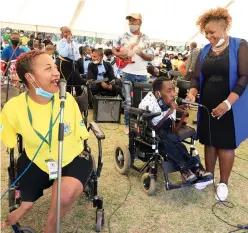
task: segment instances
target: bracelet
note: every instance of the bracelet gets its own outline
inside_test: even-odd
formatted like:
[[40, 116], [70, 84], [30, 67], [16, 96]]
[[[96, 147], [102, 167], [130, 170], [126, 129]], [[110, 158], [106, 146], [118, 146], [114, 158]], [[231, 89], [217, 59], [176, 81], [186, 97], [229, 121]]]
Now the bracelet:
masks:
[[223, 101], [228, 107], [228, 112], [231, 108], [231, 105], [229, 101], [227, 99]]

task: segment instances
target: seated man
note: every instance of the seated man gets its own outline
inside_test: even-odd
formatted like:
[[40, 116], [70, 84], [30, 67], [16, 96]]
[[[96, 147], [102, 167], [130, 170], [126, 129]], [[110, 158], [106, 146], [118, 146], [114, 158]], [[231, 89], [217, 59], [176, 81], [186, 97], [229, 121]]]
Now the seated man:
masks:
[[90, 80], [100, 80], [106, 78], [110, 79], [109, 80], [108, 82], [103, 82], [94, 84], [91, 86], [91, 90], [93, 95], [96, 95], [102, 92], [108, 92], [114, 95], [115, 96], [119, 95], [121, 96], [122, 95], [121, 88], [118, 84], [110, 84], [109, 82], [114, 81], [112, 80], [117, 80], [114, 74], [113, 68], [112, 67], [110, 63], [108, 62], [103, 61], [103, 54], [102, 50], [96, 49], [92, 54], [92, 58], [91, 56], [92, 61], [89, 65], [88, 68], [87, 79]]
[[193, 182], [198, 179], [203, 181], [195, 186], [200, 189], [203, 185], [207, 186], [207, 185], [212, 183], [212, 174], [206, 171], [200, 163], [197, 158], [190, 155], [187, 150], [184, 144], [181, 142], [177, 133], [182, 125], [185, 115], [185, 111], [178, 125], [175, 124], [176, 112], [175, 95], [176, 97], [175, 86], [171, 80], [163, 77], [161, 77], [154, 80], [153, 85], [153, 92], [149, 92], [140, 103], [139, 108], [146, 110], [147, 106], [151, 112], [161, 112], [161, 115], [153, 118], [152, 120], [152, 124], [156, 132], [160, 139], [159, 149], [161, 154], [166, 154], [170, 160], [174, 162], [174, 163], [177, 168], [181, 173], [182, 177], [185, 182]]

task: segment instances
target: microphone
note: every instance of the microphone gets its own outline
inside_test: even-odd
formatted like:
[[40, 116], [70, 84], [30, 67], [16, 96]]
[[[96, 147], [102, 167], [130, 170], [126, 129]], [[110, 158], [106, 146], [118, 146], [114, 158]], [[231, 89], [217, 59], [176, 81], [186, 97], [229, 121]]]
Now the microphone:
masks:
[[192, 102], [190, 102], [184, 99], [178, 97], [176, 101], [178, 105], [188, 104], [191, 105], [196, 106], [203, 107], [203, 105], [198, 103]]
[[65, 80], [66, 79], [60, 78], [62, 79], [59, 79], [58, 83], [60, 91], [59, 93], [59, 97], [63, 102], [66, 98], [66, 84], [67, 84]]

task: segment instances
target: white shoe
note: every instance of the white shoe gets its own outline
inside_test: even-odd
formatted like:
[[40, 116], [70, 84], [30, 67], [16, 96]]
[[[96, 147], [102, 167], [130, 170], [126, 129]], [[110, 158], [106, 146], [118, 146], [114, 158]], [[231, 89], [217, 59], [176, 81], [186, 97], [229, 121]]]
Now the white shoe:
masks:
[[125, 134], [128, 135], [129, 135], [129, 126], [125, 126], [124, 131]]
[[195, 183], [194, 187], [198, 190], [203, 190], [204, 189], [209, 185], [213, 184], [213, 179], [211, 179], [211, 180], [199, 182], [197, 183]]
[[225, 183], [221, 183], [217, 185], [217, 188], [215, 197], [217, 201], [225, 201], [227, 199], [228, 195], [228, 187]]

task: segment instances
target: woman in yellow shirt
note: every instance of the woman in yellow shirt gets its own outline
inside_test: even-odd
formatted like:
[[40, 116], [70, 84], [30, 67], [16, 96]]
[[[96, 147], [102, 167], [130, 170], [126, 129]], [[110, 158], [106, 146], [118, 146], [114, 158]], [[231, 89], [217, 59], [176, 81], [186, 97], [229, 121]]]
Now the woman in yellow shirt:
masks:
[[[6, 103], [1, 114], [1, 139], [7, 147], [13, 148], [17, 144], [16, 135], [21, 134], [24, 142], [24, 152], [18, 159], [17, 165], [18, 175], [22, 174], [25, 169], [30, 163], [34, 159], [33, 163], [20, 180], [20, 187], [22, 202], [19, 208], [9, 214], [3, 223], [2, 227], [13, 225], [32, 208], [34, 202], [43, 195], [43, 190], [52, 186], [52, 199], [47, 222], [44, 232], [49, 233], [55, 232], [56, 228], [56, 209], [57, 189], [56, 170], [51, 164], [56, 165], [58, 161], [58, 134], [59, 120], [54, 124], [56, 118], [60, 111], [59, 88], [57, 84], [60, 75], [53, 60], [49, 55], [42, 51], [36, 50], [22, 54], [18, 59], [16, 66], [18, 75], [28, 88], [28, 92], [20, 94], [19, 96], [13, 98]], [[93, 165], [91, 157], [86, 159], [82, 154], [83, 148], [82, 141], [88, 138], [89, 134], [82, 120], [81, 114], [77, 104], [73, 97], [67, 92], [64, 113], [64, 139], [62, 169], [61, 198], [61, 217], [66, 214], [74, 202], [81, 194], [86, 183], [90, 177], [92, 171]], [[43, 141], [43, 144], [35, 157], [37, 150]]]

